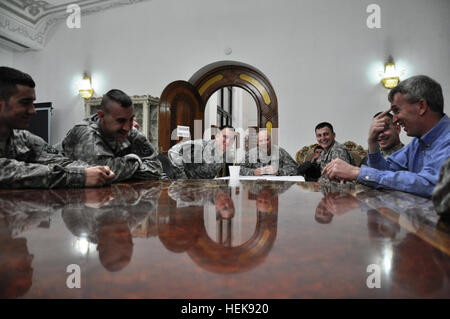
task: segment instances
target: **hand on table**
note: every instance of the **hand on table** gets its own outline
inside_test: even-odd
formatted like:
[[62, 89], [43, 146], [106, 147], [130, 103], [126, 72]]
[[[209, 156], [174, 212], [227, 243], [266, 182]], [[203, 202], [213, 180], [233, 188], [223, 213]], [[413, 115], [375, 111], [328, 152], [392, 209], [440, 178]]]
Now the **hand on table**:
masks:
[[338, 158], [336, 158], [327, 165], [322, 172], [322, 175], [327, 175], [330, 180], [335, 181], [342, 183], [347, 180], [347, 181], [351, 181], [356, 180], [360, 172], [360, 168], [349, 164], [346, 162]]
[[114, 171], [113, 173], [108, 166], [93, 166], [95, 167], [90, 167], [85, 169], [86, 178], [85, 179], [85, 186], [87, 187], [91, 187], [102, 186], [111, 184], [115, 177]]
[[268, 165], [263, 167], [262, 167], [254, 170], [254, 174], [255, 176], [268, 175], [277, 175], [278, 170], [273, 167], [274, 166]]

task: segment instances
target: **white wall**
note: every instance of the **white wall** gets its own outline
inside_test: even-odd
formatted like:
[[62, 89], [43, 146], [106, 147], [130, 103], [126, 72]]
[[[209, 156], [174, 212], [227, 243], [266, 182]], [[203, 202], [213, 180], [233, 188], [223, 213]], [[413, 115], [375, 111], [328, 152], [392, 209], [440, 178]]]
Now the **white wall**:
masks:
[[[14, 65], [31, 74], [37, 82], [38, 101], [53, 101], [55, 109], [53, 122], [54, 142], [59, 141], [68, 129], [83, 117], [82, 101], [76, 94], [74, 83], [86, 70], [92, 74], [96, 93], [101, 95], [111, 88], [120, 88], [129, 94], [151, 94], [158, 97], [166, 85], [175, 80], [187, 80], [201, 67], [219, 60], [235, 60], [250, 64], [261, 70], [270, 80], [277, 94], [279, 106], [280, 142], [293, 156], [300, 147], [314, 142], [314, 127], [318, 122], [327, 121], [333, 123], [339, 141], [353, 140], [365, 146], [368, 127], [373, 114], [387, 106], [387, 90], [380, 85], [376, 76], [377, 67], [381, 68], [388, 56], [392, 55], [397, 64], [407, 68], [407, 76], [426, 73], [442, 84], [446, 101], [450, 99], [450, 36], [450, 1], [446, 0], [302, 0], [182, 0], [154, 0], [82, 17], [82, 29], [70, 30], [63, 23], [56, 29], [44, 51], [14, 54]], [[366, 8], [371, 2], [381, 5], [381, 29], [368, 29]], [[224, 53], [226, 46], [232, 49], [231, 56]]]
[[14, 63], [14, 52], [11, 50], [7, 48], [4, 48], [0, 46], [0, 66], [8, 66], [13, 67]]

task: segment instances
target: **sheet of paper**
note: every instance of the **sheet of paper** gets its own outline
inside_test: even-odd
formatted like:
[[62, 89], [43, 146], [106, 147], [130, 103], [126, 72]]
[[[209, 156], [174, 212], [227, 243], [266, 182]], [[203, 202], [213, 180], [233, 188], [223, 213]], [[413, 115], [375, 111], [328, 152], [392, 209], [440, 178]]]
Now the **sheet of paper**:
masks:
[[[261, 176], [239, 176], [239, 180], [264, 180], [283, 181], [302, 182], [306, 181], [305, 180], [303, 176], [280, 176], [265, 175]], [[229, 177], [221, 177], [215, 179], [223, 179], [228, 180], [231, 178]]]

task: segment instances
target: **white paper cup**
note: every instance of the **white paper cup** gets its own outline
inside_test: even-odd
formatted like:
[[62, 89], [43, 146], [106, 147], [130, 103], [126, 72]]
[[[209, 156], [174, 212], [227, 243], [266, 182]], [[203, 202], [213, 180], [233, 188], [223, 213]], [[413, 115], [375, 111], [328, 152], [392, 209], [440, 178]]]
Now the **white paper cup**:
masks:
[[238, 165], [234, 166], [229, 166], [230, 178], [231, 179], [239, 179], [240, 166]]

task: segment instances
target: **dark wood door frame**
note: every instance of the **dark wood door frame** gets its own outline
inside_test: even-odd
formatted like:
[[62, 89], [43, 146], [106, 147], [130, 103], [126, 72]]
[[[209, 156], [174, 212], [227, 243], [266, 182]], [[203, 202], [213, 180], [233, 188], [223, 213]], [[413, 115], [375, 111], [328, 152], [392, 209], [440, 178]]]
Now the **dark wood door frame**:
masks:
[[228, 86], [235, 86], [240, 87], [248, 92], [255, 100], [258, 110], [258, 127], [263, 128], [278, 128], [278, 104], [275, 92], [269, 80], [261, 71], [250, 65], [235, 61], [218, 61], [205, 66], [195, 73], [188, 81], [198, 90], [204, 106], [213, 93], [219, 89]]
[[[191, 106], [195, 111], [195, 118], [204, 120], [204, 111], [208, 100], [214, 92], [224, 87], [231, 86], [237, 86], [247, 91], [255, 100], [258, 112], [258, 127], [267, 129], [278, 128], [278, 104], [275, 92], [267, 77], [261, 71], [250, 65], [235, 61], [219, 61], [207, 65], [199, 70], [190, 78], [188, 82], [182, 81], [175, 81], [168, 85], [164, 90], [160, 100], [159, 109], [159, 124], [158, 147], [159, 151], [166, 154], [168, 150], [173, 143], [170, 139], [170, 133], [173, 129], [175, 125], [172, 118], [176, 112], [172, 111], [177, 108], [176, 102], [181, 99], [185, 103], [192, 104]], [[272, 137], [273, 142], [277, 143], [277, 135]], [[190, 125], [193, 123], [184, 123], [184, 125]], [[176, 98], [179, 94], [181, 98]]]

